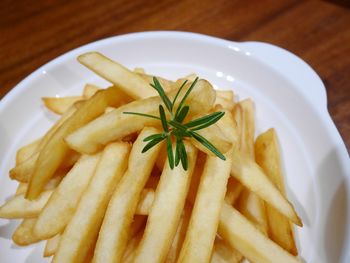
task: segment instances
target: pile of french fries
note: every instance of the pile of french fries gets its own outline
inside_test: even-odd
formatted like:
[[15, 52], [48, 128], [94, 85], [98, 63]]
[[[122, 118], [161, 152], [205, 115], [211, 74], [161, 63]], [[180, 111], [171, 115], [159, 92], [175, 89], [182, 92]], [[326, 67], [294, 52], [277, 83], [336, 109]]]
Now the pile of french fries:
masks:
[[[16, 165], [10, 172], [10, 178], [19, 182], [16, 193], [0, 207], [0, 218], [23, 219], [13, 234], [13, 241], [20, 246], [27, 246], [44, 240], [46, 244], [44, 257], [53, 256], [53, 262], [141, 262], [151, 263], [162, 262], [200, 262], [227, 263], [240, 262], [246, 259], [250, 262], [300, 262], [293, 232], [293, 223], [302, 227], [302, 222], [286, 196], [277, 136], [273, 128], [255, 137], [254, 105], [252, 100], [235, 101], [233, 91], [215, 90], [208, 81], [200, 79], [187, 100], [190, 110], [188, 120], [205, 115], [217, 110], [224, 111], [226, 115], [215, 124], [199, 132], [226, 156], [225, 161], [218, 158], [195, 140], [186, 139], [185, 144], [189, 165], [186, 171], [179, 165], [173, 169], [169, 167], [165, 145], [160, 143], [145, 153], [141, 152], [145, 145], [144, 138], [158, 132], [161, 127], [159, 121], [139, 116], [122, 114], [127, 111], [156, 114], [161, 101], [155, 90], [149, 85], [153, 77], [140, 68], [132, 71], [97, 52], [89, 52], [78, 57], [79, 62], [114, 85], [104, 89], [90, 84], [86, 85], [81, 96], [42, 99], [48, 109], [60, 115], [59, 120], [39, 139], [19, 149], [16, 156]], [[158, 78], [169, 98], [173, 98], [185, 78], [190, 83], [197, 77], [192, 74], [176, 81]]]

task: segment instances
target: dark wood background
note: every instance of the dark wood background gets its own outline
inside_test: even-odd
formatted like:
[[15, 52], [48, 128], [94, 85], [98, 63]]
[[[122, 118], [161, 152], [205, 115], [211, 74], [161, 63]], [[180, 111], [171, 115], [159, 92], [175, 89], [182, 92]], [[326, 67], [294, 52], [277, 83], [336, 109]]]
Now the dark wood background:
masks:
[[18, 82], [40, 66], [67, 51], [89, 42], [107, 37], [131, 32], [153, 30], [177, 30], [197, 32], [236, 41], [245, 41], [250, 40], [263, 41], [278, 45], [291, 51], [302, 58], [314, 68], [321, 77], [327, 87], [329, 111], [350, 151], [350, 1], [328, 1], [268, 0], [253, 0], [245, 1], [235, 0], [199, 1], [183, 0], [152, 1], [132, 0], [93, 0], [81, 1], [59, 0], [0, 0], [0, 99], [15, 86]]

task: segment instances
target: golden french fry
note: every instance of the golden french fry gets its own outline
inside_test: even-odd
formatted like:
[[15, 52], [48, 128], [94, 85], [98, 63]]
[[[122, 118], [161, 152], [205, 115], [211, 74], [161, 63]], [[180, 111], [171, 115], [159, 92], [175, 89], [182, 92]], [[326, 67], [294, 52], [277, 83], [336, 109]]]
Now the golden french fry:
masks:
[[61, 125], [71, 116], [72, 116], [76, 109], [75, 107], [71, 107], [69, 110], [64, 113], [61, 117], [48, 131], [40, 140], [39, 144], [37, 145], [36, 150], [32, 155], [28, 157], [22, 162], [17, 165], [17, 166], [10, 170], [10, 178], [21, 182], [28, 182], [31, 175], [34, 171], [37, 159], [38, 159], [40, 151], [46, 144]]
[[186, 236], [180, 254], [178, 262], [209, 262], [214, 242], [219, 221], [220, 211], [225, 197], [227, 181], [230, 175], [232, 160], [231, 154], [229, 151], [224, 161], [217, 157], [208, 157], [206, 161], [199, 185]]
[[47, 108], [51, 111], [59, 115], [61, 115], [69, 109], [74, 103], [78, 101], [83, 100], [83, 97], [79, 96], [68, 96], [66, 97], [43, 97], [42, 100]]
[[240, 213], [241, 213], [255, 225], [260, 231], [266, 235], [267, 235], [268, 228], [264, 202], [260, 199], [257, 195], [246, 188], [244, 188], [241, 193], [239, 197], [239, 199], [236, 205], [236, 206]]
[[[56, 188], [57, 186], [61, 181], [63, 177], [67, 172], [64, 170], [60, 170], [56, 172], [54, 177], [50, 179], [50, 181], [45, 185], [44, 190], [52, 190]], [[18, 195], [25, 194], [27, 190], [28, 186], [28, 183], [20, 183], [16, 191], [16, 195]]]
[[134, 68], [133, 72], [138, 73], [146, 74], [144, 73], [146, 73], [144, 68], [139, 67], [135, 67], [137, 68]]
[[19, 164], [24, 162], [25, 161], [31, 156], [35, 153], [40, 143], [40, 140], [42, 139], [38, 139], [34, 141], [24, 146], [23, 146], [17, 151], [16, 156], [16, 165], [20, 165]]
[[127, 244], [130, 228], [137, 206], [141, 192], [151, 173], [162, 144], [161, 143], [155, 146], [143, 154], [142, 151], [146, 144], [143, 139], [158, 132], [155, 128], [144, 128], [133, 145], [130, 156], [127, 170], [114, 192], [106, 212], [100, 231], [96, 246], [93, 262], [101, 262], [105, 263], [110, 262], [117, 262], [121, 260], [125, 248]]
[[241, 154], [234, 150], [233, 157], [233, 163], [231, 171], [231, 176], [233, 176], [251, 191], [258, 195], [262, 199], [270, 205], [274, 207], [281, 213], [291, 220], [294, 223], [302, 227], [302, 223], [292, 205], [289, 201], [285, 199], [278, 189], [274, 186], [264, 173], [262, 169], [253, 161], [240, 155]]
[[58, 234], [53, 237], [47, 240], [44, 251], [43, 256], [45, 257], [49, 257], [55, 254], [59, 245], [60, 240], [61, 236], [62, 235]]
[[143, 234], [143, 231], [140, 231], [137, 235], [132, 238], [128, 243], [122, 258], [122, 261], [120, 262], [127, 263], [132, 263], [134, 259], [136, 250], [139, 244]]
[[155, 194], [156, 193], [152, 190], [154, 189], [150, 189], [144, 188], [146, 189], [143, 189], [140, 196], [140, 200], [137, 205], [135, 212], [138, 215], [148, 215], [149, 210], [153, 203]]
[[149, 83], [135, 73], [126, 68], [120, 64], [112, 60], [97, 52], [89, 52], [79, 56], [78, 59], [79, 62], [100, 76], [109, 81], [115, 85], [119, 87], [127, 94], [134, 99], [138, 99], [150, 97], [157, 95], [156, 90], [149, 86]]
[[[240, 154], [255, 161], [254, 154], [254, 148], [255, 126], [254, 107], [252, 99], [246, 99], [239, 102], [242, 110], [240, 112], [241, 116], [236, 122], [241, 121], [239, 126], [241, 130], [240, 130], [239, 134], [241, 135], [239, 144]], [[264, 201], [262, 200], [254, 193], [245, 188], [243, 190], [238, 203], [239, 203], [238, 207], [240, 212], [247, 218], [252, 222], [265, 234], [267, 234], [268, 228]]]
[[27, 198], [32, 199], [38, 196], [44, 186], [49, 180], [60, 165], [70, 150], [68, 146], [64, 141], [65, 137], [90, 121], [102, 114], [107, 106], [115, 106], [120, 105], [121, 101], [120, 101], [118, 89], [112, 87], [105, 90], [101, 90], [88, 100], [74, 112], [72, 116], [69, 118], [60, 126], [40, 152], [35, 168], [30, 180], [28, 190], [26, 194]]
[[15, 196], [4, 203], [0, 208], [0, 218], [6, 218], [10, 219], [21, 218], [32, 218], [38, 216], [50, 197], [53, 191], [51, 190], [41, 193], [36, 199], [30, 200], [26, 200], [24, 194]]
[[242, 259], [242, 255], [236, 250], [230, 247], [224, 240], [217, 238], [216, 238], [210, 263], [237, 263], [241, 262]]
[[232, 100], [228, 100], [228, 99], [222, 97], [216, 96], [215, 105], [220, 105], [225, 109], [230, 111], [234, 109], [235, 104]]
[[28, 184], [26, 183], [20, 182], [16, 190], [15, 196], [16, 194], [16, 196], [18, 195], [25, 194], [25, 193], [27, 190]]
[[225, 197], [225, 201], [229, 204], [234, 205], [236, 201], [241, 193], [243, 189], [243, 185], [237, 180], [233, 177], [230, 177], [228, 181], [227, 188], [226, 196]]
[[228, 204], [224, 204], [222, 208], [218, 232], [221, 237], [233, 247], [235, 248], [243, 255], [252, 262], [263, 262], [278, 263], [301, 262], [298, 258], [294, 257], [265, 236], [258, 229], [236, 210]]
[[240, 117], [236, 119], [236, 123], [240, 122], [238, 126], [239, 126], [240, 130], [240, 140], [239, 147], [241, 154], [252, 159], [253, 160], [255, 159], [254, 154], [254, 148], [255, 128], [254, 107], [253, 103], [251, 99], [246, 99], [244, 100], [239, 102], [241, 109], [238, 113], [242, 115]]
[[27, 246], [31, 244], [39, 242], [41, 239], [34, 235], [32, 231], [37, 219], [38, 218], [28, 218], [23, 220], [21, 224], [18, 226], [13, 235], [12, 238], [14, 242], [15, 243], [20, 246]]
[[38, 220], [34, 228], [34, 234], [43, 239], [48, 239], [62, 232], [72, 217], [75, 211], [79, 201], [82, 195], [89, 183], [93, 175], [98, 162], [100, 159], [100, 153], [90, 156], [82, 156], [72, 169], [66, 175], [58, 186], [38, 217]]
[[95, 174], [92, 178], [89, 184], [81, 198], [74, 214], [62, 235], [59, 247], [53, 259], [53, 262], [83, 262], [88, 254], [89, 250], [94, 247], [94, 243], [97, 238], [104, 215], [109, 201], [115, 187], [118, 183], [124, 172], [127, 166], [128, 155], [130, 146], [127, 143], [117, 142], [106, 146], [103, 152], [100, 160], [96, 168]]
[[185, 238], [192, 210], [191, 206], [189, 204], [185, 204], [184, 210], [182, 212], [181, 218], [177, 228], [176, 233], [167, 256], [165, 263], [173, 263], [177, 262], [183, 242]]
[[[139, 112], [149, 114], [154, 114], [158, 115], [158, 108], [161, 101], [159, 96], [131, 102], [131, 103], [124, 105], [113, 111], [103, 115], [87, 124], [70, 135], [66, 137], [66, 141], [71, 148], [79, 152], [86, 153], [94, 153], [100, 149], [109, 142], [120, 139], [127, 135], [141, 130], [146, 126], [159, 126], [160, 124], [159, 120], [126, 114], [123, 112]], [[215, 93], [211, 85], [206, 80], [199, 80], [196, 86], [187, 98], [188, 103], [191, 103], [191, 109], [190, 113], [194, 115], [199, 113], [203, 114], [209, 111], [213, 104], [215, 96]], [[181, 99], [190, 86], [188, 84], [182, 91], [179, 96]], [[217, 141], [226, 141], [217, 134], [215, 134], [210, 137], [216, 136]], [[176, 91], [172, 91], [169, 95], [171, 100], [175, 97]]]
[[[230, 139], [226, 137], [220, 128], [215, 124], [201, 130], [196, 131], [198, 134], [202, 136], [210, 142], [223, 154], [227, 152], [232, 146]], [[197, 148], [201, 151], [211, 156], [216, 156], [202, 144], [192, 137], [191, 138], [191, 143]]]
[[186, 142], [186, 148], [189, 161], [189, 166], [186, 172], [180, 165], [171, 170], [167, 161], [162, 173], [153, 204], [149, 214], [144, 234], [136, 253], [134, 262], [154, 262], [152, 263], [162, 262], [165, 260], [171, 246], [181, 215], [185, 203], [186, 197], [190, 183], [191, 176], [194, 168], [197, 152], [195, 148]]
[[153, 78], [156, 77], [158, 81], [159, 81], [163, 88], [165, 92], [169, 92], [170, 91], [174, 88], [175, 82], [162, 78], [158, 76], [154, 76], [139, 72], [137, 72], [137, 75], [141, 76], [148, 84], [148, 85], [152, 83], [153, 83]]
[[187, 199], [192, 205], [194, 204], [197, 193], [200, 180], [204, 167], [207, 157], [207, 155], [202, 152], [198, 152], [197, 158], [194, 171], [192, 175], [191, 181], [188, 193]]
[[[270, 129], [257, 137], [255, 145], [255, 154], [257, 163], [258, 163], [275, 186], [279, 189], [283, 196], [286, 196], [281, 165], [277, 136], [274, 129]], [[267, 205], [266, 208], [269, 230], [268, 234], [271, 239], [293, 255], [297, 255], [298, 254], [294, 238], [293, 229], [288, 219], [287, 219], [271, 206]]]
[[232, 90], [216, 90], [216, 96], [233, 102], [234, 100], [234, 94]]
[[89, 83], [85, 85], [83, 90], [83, 94], [82, 94], [85, 99], [91, 98], [91, 97], [96, 94], [95, 93], [99, 91], [101, 88], [93, 84], [89, 84]]
[[35, 164], [38, 158], [40, 153], [38, 152], [34, 153], [34, 154], [24, 161], [20, 163], [15, 167], [10, 170], [9, 175], [11, 179], [26, 183], [29, 182], [29, 178], [35, 167]]
[[[13, 179], [17, 180], [17, 181], [26, 183], [29, 182], [31, 174], [35, 168], [36, 162], [37, 161], [39, 156], [39, 152], [37, 152], [28, 159], [17, 166], [10, 170], [10, 178]], [[63, 161], [58, 169], [58, 171], [60, 170], [64, 170], [73, 166], [80, 156], [81, 155], [75, 152], [71, 151], [67, 153], [68, 154], [64, 157]]]
[[220, 109], [220, 110], [225, 112], [224, 116], [218, 121], [217, 125], [226, 138], [235, 146], [233, 147], [237, 147], [239, 143], [239, 134], [237, 124], [233, 117], [232, 113], [229, 111], [224, 109]]

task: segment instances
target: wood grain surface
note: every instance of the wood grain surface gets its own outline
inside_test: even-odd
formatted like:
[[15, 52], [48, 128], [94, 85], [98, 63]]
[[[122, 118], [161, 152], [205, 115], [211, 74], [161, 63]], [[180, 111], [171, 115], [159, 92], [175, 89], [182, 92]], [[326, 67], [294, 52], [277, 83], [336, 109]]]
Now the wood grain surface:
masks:
[[313, 67], [323, 80], [327, 89], [329, 111], [350, 151], [350, 16], [349, 1], [256, 0], [242, 1], [237, 0], [197, 1], [183, 0], [152, 1], [132, 0], [93, 0], [81, 1], [59, 0], [18, 0], [1, 0], [0, 8], [0, 99], [21, 80], [40, 66], [65, 52], [89, 42], [111, 36], [132, 32], [154, 30], [178, 30], [196, 32], [236, 41], [263, 41], [278, 45], [298, 55]]

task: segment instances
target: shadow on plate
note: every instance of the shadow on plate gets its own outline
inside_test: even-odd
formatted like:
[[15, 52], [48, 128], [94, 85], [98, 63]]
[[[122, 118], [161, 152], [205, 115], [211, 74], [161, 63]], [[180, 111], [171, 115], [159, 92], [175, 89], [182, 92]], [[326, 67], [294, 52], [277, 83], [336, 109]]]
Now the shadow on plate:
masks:
[[341, 258], [345, 256], [346, 250], [345, 246], [347, 241], [346, 239], [349, 232], [349, 218], [347, 218], [349, 206], [348, 200], [349, 194], [349, 190], [346, 181], [346, 172], [342, 166], [338, 152], [334, 149], [329, 153], [321, 164], [317, 172], [317, 181], [319, 188], [321, 191], [321, 205], [325, 207], [323, 212], [324, 217], [320, 219], [320, 224], [318, 229], [322, 231], [322, 239], [316, 251], [324, 252], [325, 262], [332, 262], [330, 263], [340, 262]]
[[15, 230], [19, 224], [17, 220], [10, 220], [6, 225], [0, 226], [0, 237], [7, 239], [12, 239], [12, 236]]
[[30, 263], [47, 262], [51, 262], [51, 259], [53, 258], [44, 258], [43, 255], [44, 248], [43, 247], [44, 242], [40, 242], [41, 245], [35, 245], [34, 244], [33, 249], [25, 261], [25, 263]]

